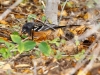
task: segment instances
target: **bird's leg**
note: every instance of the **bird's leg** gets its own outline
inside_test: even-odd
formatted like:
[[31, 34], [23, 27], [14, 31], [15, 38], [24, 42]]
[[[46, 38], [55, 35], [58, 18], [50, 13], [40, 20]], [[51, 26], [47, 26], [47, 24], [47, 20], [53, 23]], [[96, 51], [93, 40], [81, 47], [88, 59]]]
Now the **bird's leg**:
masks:
[[33, 30], [32, 28], [31, 33], [32, 40], [34, 40], [34, 28]]

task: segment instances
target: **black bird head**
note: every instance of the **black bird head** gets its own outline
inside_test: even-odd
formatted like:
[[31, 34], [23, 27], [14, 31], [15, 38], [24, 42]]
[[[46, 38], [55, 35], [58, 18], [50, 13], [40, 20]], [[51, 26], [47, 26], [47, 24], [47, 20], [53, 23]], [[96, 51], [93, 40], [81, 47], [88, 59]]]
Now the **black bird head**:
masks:
[[34, 29], [34, 23], [33, 22], [29, 22], [25, 24], [24, 24], [22, 28], [22, 33], [29, 33], [27, 34], [31, 36], [32, 29]]

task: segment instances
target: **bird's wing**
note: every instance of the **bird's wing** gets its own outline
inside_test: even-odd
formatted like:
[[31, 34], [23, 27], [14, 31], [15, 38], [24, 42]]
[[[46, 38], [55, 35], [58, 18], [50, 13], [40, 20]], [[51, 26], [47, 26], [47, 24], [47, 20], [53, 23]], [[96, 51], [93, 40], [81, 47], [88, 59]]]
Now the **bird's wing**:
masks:
[[65, 26], [57, 26], [53, 24], [46, 24], [40, 23], [36, 23], [34, 27], [34, 30], [37, 31], [43, 31], [51, 29], [54, 30], [60, 28], [67, 27]]

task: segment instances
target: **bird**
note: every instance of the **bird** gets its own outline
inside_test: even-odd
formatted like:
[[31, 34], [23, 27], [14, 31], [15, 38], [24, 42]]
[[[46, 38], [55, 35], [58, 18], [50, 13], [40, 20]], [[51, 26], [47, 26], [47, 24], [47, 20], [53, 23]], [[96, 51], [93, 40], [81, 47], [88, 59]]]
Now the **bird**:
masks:
[[47, 37], [47, 34], [48, 36], [51, 32], [52, 31], [53, 31], [60, 28], [67, 27], [65, 26], [59, 26], [52, 24], [48, 24], [50, 23], [46, 24], [39, 22], [29, 22], [25, 23], [22, 27], [22, 33], [28, 33], [28, 35], [32, 37], [32, 41], [34, 38], [34, 36], [43, 36], [43, 38]]

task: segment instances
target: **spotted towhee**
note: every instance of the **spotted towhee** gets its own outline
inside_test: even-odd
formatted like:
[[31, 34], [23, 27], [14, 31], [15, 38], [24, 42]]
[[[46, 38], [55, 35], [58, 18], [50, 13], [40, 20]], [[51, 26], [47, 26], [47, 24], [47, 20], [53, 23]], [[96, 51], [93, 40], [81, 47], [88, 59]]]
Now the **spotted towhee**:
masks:
[[67, 26], [59, 26], [52, 24], [46, 24], [39, 22], [27, 22], [27, 23], [23, 25], [22, 29], [22, 33], [28, 33], [28, 35], [32, 37], [33, 40], [33, 37], [37, 36], [35, 37], [39, 36], [43, 36], [44, 34], [44, 38], [45, 37], [50, 34], [51, 34], [51, 31], [56, 29], [65, 27]]

